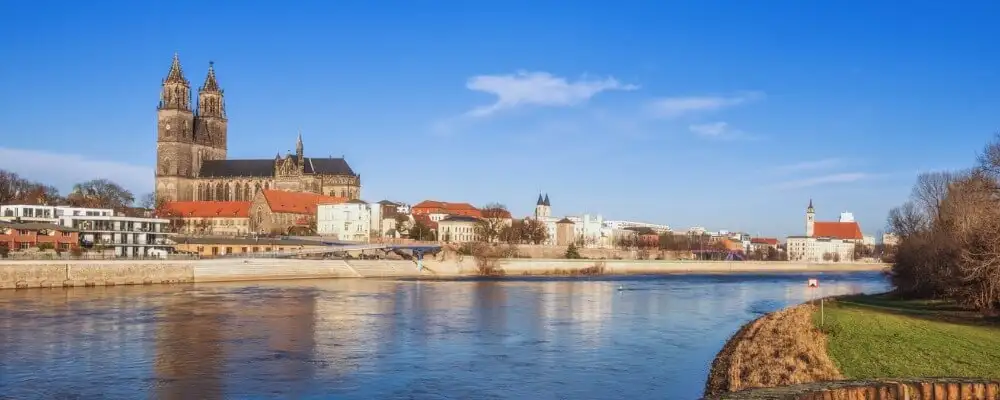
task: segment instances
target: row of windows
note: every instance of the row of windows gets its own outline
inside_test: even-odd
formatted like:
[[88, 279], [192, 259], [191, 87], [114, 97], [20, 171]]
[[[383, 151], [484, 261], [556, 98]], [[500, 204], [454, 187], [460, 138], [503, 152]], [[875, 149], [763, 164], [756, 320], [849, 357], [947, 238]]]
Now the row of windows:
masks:
[[[263, 247], [259, 246], [252, 246], [250, 247], [239, 247], [239, 253], [259, 253], [263, 248], [263, 252], [271, 252], [273, 247], [267, 246]], [[221, 247], [224, 251], [224, 253], [220, 253], [220, 246], [211, 246], [210, 249], [212, 255], [229, 254], [234, 254], [234, 247]], [[205, 246], [197, 246], [197, 252], [202, 254], [205, 250]], [[285, 252], [285, 247], [277, 247], [277, 252]]]

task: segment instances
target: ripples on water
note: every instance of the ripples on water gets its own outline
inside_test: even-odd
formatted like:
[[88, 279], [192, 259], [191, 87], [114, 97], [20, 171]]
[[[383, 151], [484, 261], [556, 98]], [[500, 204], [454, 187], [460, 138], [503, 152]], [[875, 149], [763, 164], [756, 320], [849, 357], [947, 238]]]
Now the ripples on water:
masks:
[[757, 316], [820, 295], [883, 291], [887, 285], [878, 273], [824, 274], [818, 293], [805, 288], [806, 275], [730, 275], [639, 277], [588, 280], [530, 279], [511, 281], [475, 280], [453, 282], [344, 280], [57, 289], [0, 291], [0, 398], [154, 398], [161, 399], [298, 398], [372, 399], [403, 398], [499, 399], [618, 398], [696, 399], [701, 393], [710, 362], [725, 341], [740, 325]]

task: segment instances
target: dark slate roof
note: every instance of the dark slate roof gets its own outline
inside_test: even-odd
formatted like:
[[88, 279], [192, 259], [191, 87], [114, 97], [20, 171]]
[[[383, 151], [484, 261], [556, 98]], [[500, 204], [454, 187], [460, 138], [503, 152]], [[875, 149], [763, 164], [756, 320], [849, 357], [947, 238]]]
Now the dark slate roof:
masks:
[[[254, 159], [252, 160], [207, 160], [203, 162], [200, 172], [200, 177], [236, 177], [240, 176], [257, 177], [273, 177], [275, 165], [275, 159]], [[304, 170], [305, 174], [349, 175], [356, 176], [354, 172], [343, 158], [306, 158]]]
[[536, 205], [539, 206], [545, 205], [542, 195], [543, 194], [539, 194], [538, 197], [538, 201], [537, 199]]
[[353, 200], [349, 200], [345, 203], [358, 204], [368, 204], [368, 203], [362, 200], [358, 199], [351, 199]]
[[386, 205], [398, 206], [401, 204], [386, 200], [382, 200], [376, 203], [379, 203], [377, 204]]
[[272, 177], [274, 174], [274, 165], [275, 161], [271, 159], [255, 160], [205, 160], [202, 164], [200, 172], [200, 177], [236, 177], [240, 176], [259, 177]]
[[332, 175], [356, 175], [355, 173], [343, 158], [311, 158], [307, 157], [306, 160], [305, 172], [310, 173]]
[[569, 223], [570, 224], [574, 224], [574, 221], [571, 220], [567, 217], [557, 221], [557, 224], [565, 224]]
[[479, 220], [478, 218], [470, 216], [458, 215], [450, 215], [446, 217], [441, 221], [446, 221], [467, 222], [478, 222]]

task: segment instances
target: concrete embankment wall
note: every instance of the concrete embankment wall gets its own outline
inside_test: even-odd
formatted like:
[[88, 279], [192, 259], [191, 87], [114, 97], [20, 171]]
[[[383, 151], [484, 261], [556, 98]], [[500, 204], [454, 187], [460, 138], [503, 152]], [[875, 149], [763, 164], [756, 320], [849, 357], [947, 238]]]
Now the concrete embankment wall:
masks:
[[[75, 286], [210, 282], [251, 280], [383, 277], [426, 277], [448, 278], [478, 275], [478, 269], [472, 256], [461, 260], [425, 261], [425, 271], [418, 272], [415, 262], [399, 260], [328, 260], [260, 259], [170, 260], [46, 260], [32, 261], [10, 260], [0, 261], [0, 289]], [[513, 259], [498, 261], [497, 265], [508, 276], [539, 275], [572, 275], [589, 268], [600, 267], [605, 274], [710, 273], [878, 270], [885, 267], [879, 264], [812, 264], [781, 262], [686, 262], [679, 261], [569, 260]]]

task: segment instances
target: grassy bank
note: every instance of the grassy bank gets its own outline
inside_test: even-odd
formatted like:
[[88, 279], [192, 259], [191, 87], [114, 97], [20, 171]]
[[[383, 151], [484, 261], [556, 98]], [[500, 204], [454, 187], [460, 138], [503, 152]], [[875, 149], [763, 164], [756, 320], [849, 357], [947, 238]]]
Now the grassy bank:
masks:
[[816, 307], [805, 304], [763, 316], [745, 325], [727, 342], [714, 361], [706, 384], [705, 395], [710, 396], [753, 388], [781, 386], [842, 378], [827, 355], [825, 338], [813, 325], [811, 319]]
[[[964, 377], [1000, 378], [1000, 323], [982, 317], [975, 313], [942, 302], [897, 300], [885, 295], [845, 297], [825, 304], [825, 322], [821, 328], [827, 335], [828, 354], [844, 377], [850, 379], [947, 376]], [[814, 314], [814, 322], [819, 326], [819, 312]]]

